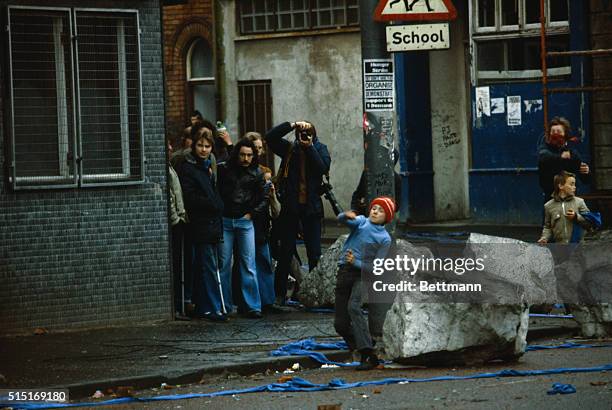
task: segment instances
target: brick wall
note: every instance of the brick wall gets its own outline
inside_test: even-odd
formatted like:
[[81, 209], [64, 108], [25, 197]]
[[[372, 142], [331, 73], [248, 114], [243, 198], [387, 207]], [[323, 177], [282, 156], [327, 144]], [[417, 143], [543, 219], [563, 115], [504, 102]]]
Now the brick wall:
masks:
[[[595, 189], [600, 190], [612, 190], [612, 115], [612, 91], [601, 91], [592, 93], [592, 131], [593, 153], [593, 163], [595, 170]], [[612, 26], [610, 22], [612, 18], [612, 0], [590, 0], [590, 7], [591, 49], [612, 49]], [[612, 86], [612, 54], [602, 57], [596, 57], [592, 58], [593, 66], [593, 86]]]
[[[6, 156], [2, 157], [0, 190], [0, 334], [29, 332], [34, 328], [41, 327], [52, 330], [124, 324], [171, 318], [172, 313], [171, 284], [168, 243], [166, 171], [164, 132], [164, 114], [160, 9], [158, 0], [140, 1], [80, 1], [54, 2], [53, 6], [82, 7], [108, 7], [138, 9], [141, 29], [141, 52], [144, 130], [145, 183], [141, 185], [97, 188], [60, 189], [12, 192], [7, 182]], [[0, 125], [0, 149], [5, 152], [9, 141], [5, 120]], [[6, 119], [6, 89], [0, 99]], [[3, 82], [7, 79], [6, 73], [0, 71]], [[28, 2], [42, 6], [47, 2]]]
[[163, 29], [166, 90], [166, 127], [168, 134], [174, 137], [179, 135], [190, 115], [186, 80], [186, 54], [194, 39], [200, 37], [206, 39], [214, 49], [214, 41], [212, 0], [190, 0], [184, 4], [163, 7]]

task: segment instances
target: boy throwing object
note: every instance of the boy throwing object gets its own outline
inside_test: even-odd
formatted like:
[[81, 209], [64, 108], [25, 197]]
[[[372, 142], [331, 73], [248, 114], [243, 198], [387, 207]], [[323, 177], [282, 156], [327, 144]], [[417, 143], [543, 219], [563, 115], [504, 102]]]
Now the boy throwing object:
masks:
[[351, 231], [343, 247], [338, 264], [337, 282], [335, 292], [335, 316], [334, 325], [336, 330], [345, 340], [351, 351], [356, 350], [361, 354], [361, 360], [357, 370], [369, 370], [375, 368], [378, 364], [378, 358], [374, 352], [372, 340], [366, 316], [362, 312], [362, 291], [361, 270], [365, 248], [376, 248], [377, 255], [386, 254], [391, 242], [391, 238], [384, 225], [392, 220], [396, 209], [393, 199], [386, 197], [378, 197], [371, 202], [369, 208], [369, 217], [357, 216], [353, 210], [338, 214], [338, 220], [348, 226]]

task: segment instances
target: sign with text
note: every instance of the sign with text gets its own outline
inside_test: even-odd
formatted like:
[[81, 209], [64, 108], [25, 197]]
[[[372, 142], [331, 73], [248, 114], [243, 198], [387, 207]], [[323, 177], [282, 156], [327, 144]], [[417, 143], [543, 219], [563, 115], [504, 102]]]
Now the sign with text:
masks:
[[365, 111], [394, 111], [394, 84], [393, 59], [368, 59], [364, 61], [364, 107]]
[[387, 51], [391, 52], [406, 51], [450, 49], [449, 23], [439, 23], [437, 24], [422, 24], [416, 25], [386, 26]]

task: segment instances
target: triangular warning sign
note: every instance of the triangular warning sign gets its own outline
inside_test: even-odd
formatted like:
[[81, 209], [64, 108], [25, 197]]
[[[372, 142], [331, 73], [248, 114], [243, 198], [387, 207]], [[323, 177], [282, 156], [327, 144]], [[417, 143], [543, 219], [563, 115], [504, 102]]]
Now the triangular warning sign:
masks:
[[451, 0], [380, 0], [375, 10], [374, 16], [374, 20], [379, 21], [447, 21], [456, 19], [457, 12]]

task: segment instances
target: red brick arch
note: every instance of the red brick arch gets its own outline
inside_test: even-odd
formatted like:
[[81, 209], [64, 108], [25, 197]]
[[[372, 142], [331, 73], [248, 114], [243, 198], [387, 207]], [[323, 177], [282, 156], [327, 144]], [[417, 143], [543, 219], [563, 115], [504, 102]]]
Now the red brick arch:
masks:
[[193, 40], [200, 37], [205, 39], [213, 49], [212, 38], [212, 24], [206, 19], [198, 17], [192, 17], [192, 18], [184, 20], [176, 29], [172, 39], [173, 49], [170, 65], [174, 65], [175, 62], [183, 63], [189, 46], [190, 46]]
[[169, 42], [170, 48], [167, 62], [166, 63], [166, 85], [167, 91], [166, 95], [167, 107], [166, 113], [168, 131], [172, 134], [178, 134], [184, 125], [187, 118], [188, 112], [186, 73], [186, 54], [193, 41], [199, 38], [206, 40], [213, 49], [214, 46], [212, 42], [213, 34], [212, 24], [207, 19], [200, 17], [191, 17], [182, 21], [176, 28]]

